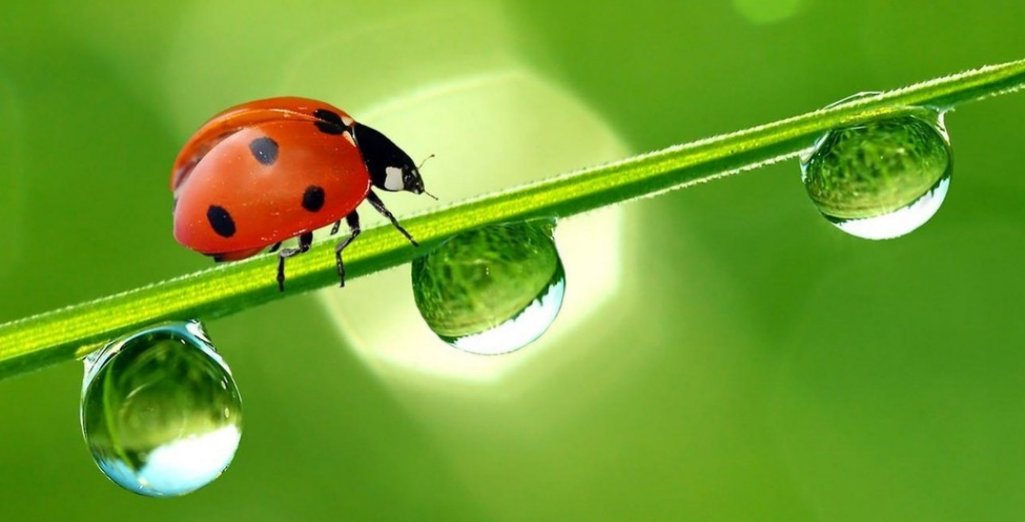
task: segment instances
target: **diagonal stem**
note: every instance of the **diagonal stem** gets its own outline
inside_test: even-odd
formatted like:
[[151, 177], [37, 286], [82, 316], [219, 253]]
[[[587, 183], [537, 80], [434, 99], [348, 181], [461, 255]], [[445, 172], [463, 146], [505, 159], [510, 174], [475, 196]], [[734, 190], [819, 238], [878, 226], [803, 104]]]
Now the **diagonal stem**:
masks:
[[[914, 106], [931, 106], [945, 110], [967, 102], [1016, 91], [1025, 86], [1025, 60], [985, 67], [936, 79], [745, 130], [693, 142], [558, 176], [547, 180], [475, 199], [403, 220], [409, 230], [425, 247], [417, 250], [387, 226], [368, 230], [346, 250], [346, 277], [353, 278], [405, 263], [451, 235], [485, 225], [541, 217], [564, 217], [624, 201], [697, 184], [796, 156], [825, 131], [901, 113]], [[334, 284], [337, 280], [337, 270], [330, 241], [315, 245], [310, 254], [294, 259], [290, 267], [288, 293], [279, 293], [273, 276], [275, 256], [265, 256], [217, 267], [92, 301], [0, 325], [0, 378], [86, 355], [113, 338], [160, 321], [217, 318], [283, 297]]]

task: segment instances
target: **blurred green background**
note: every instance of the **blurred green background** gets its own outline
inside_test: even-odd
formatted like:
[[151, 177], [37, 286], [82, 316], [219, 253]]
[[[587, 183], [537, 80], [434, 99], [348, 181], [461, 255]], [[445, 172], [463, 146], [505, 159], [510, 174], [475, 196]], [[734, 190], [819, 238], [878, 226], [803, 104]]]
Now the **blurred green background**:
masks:
[[[68, 364], [0, 382], [0, 520], [225, 520], [825, 520], [1021, 520], [1025, 515], [1024, 277], [1025, 219], [1025, 94], [967, 105], [947, 118], [956, 157], [952, 188], [944, 207], [928, 225], [903, 239], [874, 243], [845, 235], [820, 218], [803, 191], [796, 162], [779, 165], [568, 221], [559, 230], [569, 286], [563, 313], [543, 340], [511, 356], [483, 359], [445, 348], [422, 331], [408, 286], [408, 267], [362, 279], [344, 290], [290, 299], [206, 324], [235, 374], [245, 401], [246, 430], [233, 467], [215, 484], [182, 499], [139, 498], [109, 483], [92, 464], [77, 425], [81, 367]], [[424, 169], [429, 189], [446, 202], [570, 169], [805, 112], [857, 92], [890, 88], [972, 67], [1025, 57], [1022, 2], [759, 0], [601, 3], [578, 1], [319, 1], [296, 6], [266, 1], [90, 2], [13, 0], [0, 19], [0, 321], [11, 320], [210, 266], [207, 260], [176, 245], [170, 234], [169, 168], [179, 146], [201, 122], [227, 105], [288, 93], [326, 99], [393, 137], [416, 158], [438, 154]], [[395, 194], [388, 203], [404, 213], [429, 209], [428, 201]]]

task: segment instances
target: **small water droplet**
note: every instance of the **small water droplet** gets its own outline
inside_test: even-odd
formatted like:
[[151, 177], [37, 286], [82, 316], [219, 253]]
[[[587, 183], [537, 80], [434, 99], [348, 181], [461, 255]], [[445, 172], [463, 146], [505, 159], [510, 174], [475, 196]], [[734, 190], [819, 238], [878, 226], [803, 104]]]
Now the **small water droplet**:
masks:
[[459, 349], [476, 354], [493, 355], [508, 353], [522, 348], [542, 335], [558, 315], [565, 291], [565, 272], [552, 235], [553, 222], [536, 220], [520, 223], [494, 225], [456, 235], [428, 254], [414, 261], [412, 269], [412, 281], [416, 304], [427, 324], [441, 339]]
[[81, 422], [86, 442], [99, 468], [115, 483], [138, 494], [149, 496], [174, 496], [189, 493], [215, 480], [230, 464], [240, 441], [242, 416], [240, 395], [229, 369], [207, 338], [198, 322], [166, 324], [146, 329], [113, 342], [86, 358], [82, 395]]
[[947, 194], [952, 172], [952, 152], [942, 113], [927, 109], [920, 109], [906, 114], [830, 131], [818, 140], [812, 149], [801, 158], [802, 179], [811, 199], [825, 217], [843, 231], [862, 238], [879, 240], [902, 236], [920, 227], [937, 212]]

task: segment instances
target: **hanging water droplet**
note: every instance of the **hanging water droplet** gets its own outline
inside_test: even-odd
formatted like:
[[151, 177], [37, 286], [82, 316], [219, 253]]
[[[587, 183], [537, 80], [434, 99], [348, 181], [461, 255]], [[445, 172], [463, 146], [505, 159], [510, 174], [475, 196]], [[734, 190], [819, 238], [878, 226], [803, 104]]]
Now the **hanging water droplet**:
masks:
[[520, 223], [495, 225], [463, 233], [449, 239], [432, 252], [414, 261], [412, 269], [412, 281], [416, 304], [427, 324], [441, 339], [455, 347], [475, 354], [494, 355], [512, 352], [525, 346], [542, 335], [556, 318], [561, 306], [565, 290], [565, 274], [552, 234], [553, 222], [538, 220]]
[[902, 236], [920, 227], [936, 213], [946, 196], [952, 172], [952, 153], [942, 114], [933, 110], [921, 109], [910, 113], [831, 131], [819, 139], [811, 150], [801, 158], [802, 179], [813, 202], [828, 220], [847, 233], [867, 239], [887, 239]]
[[168, 496], [183, 495], [206, 485], [218, 477], [232, 461], [241, 436], [241, 398], [229, 369], [207, 338], [199, 323], [194, 321], [152, 327], [115, 341], [86, 358], [82, 395], [81, 422], [86, 442], [99, 468], [115, 483], [138, 494], [149, 496]]

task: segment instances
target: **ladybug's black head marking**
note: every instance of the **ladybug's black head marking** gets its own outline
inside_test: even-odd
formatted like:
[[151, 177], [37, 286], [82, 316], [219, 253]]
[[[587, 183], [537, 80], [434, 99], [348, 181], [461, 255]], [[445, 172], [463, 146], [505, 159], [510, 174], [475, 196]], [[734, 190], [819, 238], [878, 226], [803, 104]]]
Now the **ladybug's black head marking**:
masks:
[[419, 194], [424, 193], [424, 184], [418, 168], [409, 156], [383, 134], [369, 127], [355, 122], [353, 127], [356, 140], [370, 174], [372, 183], [375, 187], [388, 191], [407, 191]]

